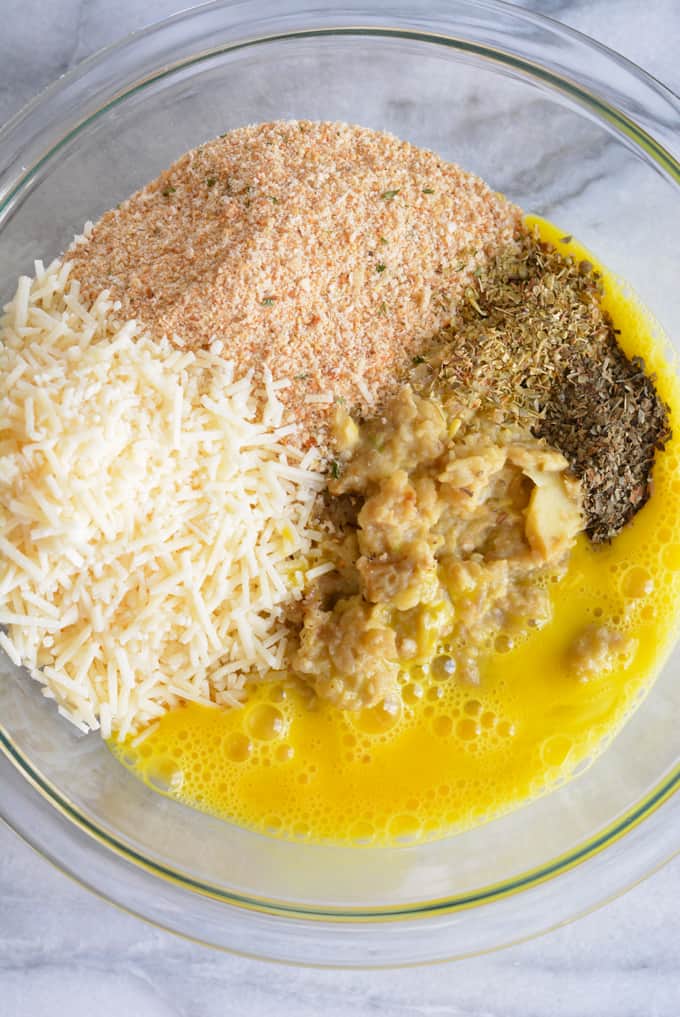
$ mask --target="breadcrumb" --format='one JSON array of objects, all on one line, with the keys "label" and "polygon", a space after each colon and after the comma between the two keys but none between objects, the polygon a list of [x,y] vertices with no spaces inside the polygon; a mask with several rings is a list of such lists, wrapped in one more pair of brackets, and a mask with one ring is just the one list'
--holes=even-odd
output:
[{"label": "breadcrumb", "polygon": [[389,395],[427,340],[450,321],[456,304],[478,268],[501,246],[513,242],[521,222],[521,211],[469,172],[385,133],[339,123],[282,121],[236,129],[183,155],[174,165],[95,225],[88,239],[67,252],[84,301],[91,302],[107,288],[124,318],[134,318],[153,333],[189,350],[221,342],[224,357],[244,371],[269,367],[274,377],[292,379],[281,397],[301,427],[303,444],[322,443],[333,400],[341,400],[359,415],[371,412]]}]

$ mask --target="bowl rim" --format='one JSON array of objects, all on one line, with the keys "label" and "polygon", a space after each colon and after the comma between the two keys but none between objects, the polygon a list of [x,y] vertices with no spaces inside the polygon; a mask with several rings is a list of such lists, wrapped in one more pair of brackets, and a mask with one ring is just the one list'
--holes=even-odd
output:
[{"label": "bowl rim", "polygon": [[[480,904],[489,904],[540,884],[585,862],[621,839],[664,805],[680,788],[680,765],[639,803],[632,807],[585,842],[545,863],[505,881],[500,881],[456,897],[449,898],[441,897],[396,908],[391,906],[337,908],[333,907],[315,907],[247,894],[240,894],[174,870],[169,866],[150,859],[97,825],[50,781],[31,765],[29,760],[5,736],[0,728],[0,748],[5,756],[50,806],[56,809],[82,832],[119,856],[158,877],[206,897],[264,913],[337,921],[370,919],[375,921],[414,918],[437,914],[452,914]],[[11,828],[15,828],[0,807],[0,816]],[[41,854],[41,848],[31,838],[30,843]],[[667,860],[680,852],[680,841],[677,849],[670,854]],[[22,833],[22,839],[29,839]]]},{"label": "bowl rim", "polygon": [[[39,94],[0,130],[0,177],[0,217],[58,151],[91,122],[137,92],[184,67],[265,42],[333,36],[394,37],[446,46],[536,78],[587,112],[634,149],[643,150],[659,172],[680,186],[680,99],[657,79],[605,46],[553,20],[499,0],[453,0],[447,3],[410,3],[406,0],[377,0],[368,8],[363,0],[347,0],[341,8],[290,7],[282,0],[274,0],[264,16],[257,0],[215,0],[140,29],[85,60]],[[265,914],[333,922],[401,920],[448,914],[504,899],[547,882],[588,861],[624,837],[657,811],[680,786],[680,763],[624,814],[571,851],[514,878],[464,895],[392,908],[313,908],[228,892],[151,861],[100,828],[33,767],[0,723],[0,750],[51,809],[55,809],[88,838],[133,865],[195,893]],[[38,836],[28,834],[0,802],[1,817],[45,857],[75,876],[68,866],[56,860]],[[589,59],[587,87],[565,72],[564,55],[582,51]],[[488,34],[501,26],[519,27],[507,48],[489,44]],[[606,72],[614,68],[632,92],[625,93],[607,84]],[[680,851],[678,837],[651,866],[651,871]],[[91,76],[93,87],[84,102],[79,90]],[[101,894],[94,881],[77,879]],[[637,879],[637,875],[615,890],[620,892]],[[141,65],[154,61],[140,78]],[[61,124],[65,115],[69,129],[65,133]],[[115,895],[105,891],[103,895],[115,901]]]}]

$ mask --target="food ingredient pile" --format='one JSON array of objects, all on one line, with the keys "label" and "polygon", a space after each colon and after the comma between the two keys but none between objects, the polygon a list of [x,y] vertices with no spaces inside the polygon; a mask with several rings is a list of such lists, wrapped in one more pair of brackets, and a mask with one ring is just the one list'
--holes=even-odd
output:
[{"label": "food ingredient pile", "polygon": [[596,542],[612,539],[647,500],[654,455],[670,437],[667,412],[639,356],[629,360],[618,345],[615,327],[601,305],[603,291],[600,278],[590,262],[564,258],[558,249],[540,240],[534,229],[520,232],[516,246],[499,251],[475,276],[452,327],[442,334],[420,373],[424,383],[434,371],[438,384],[445,384],[469,402],[477,399],[482,407],[495,409],[525,424],[566,456],[574,473],[582,481],[588,534]]},{"label": "food ingredient pile", "polygon": [[339,397],[361,413],[373,413],[432,335],[447,322],[475,271],[498,249],[512,242],[520,223],[520,211],[471,174],[433,154],[384,133],[341,123],[278,122],[237,129],[186,154],[154,181],[97,222],[87,241],[71,250],[71,277],[80,283],[82,299],[88,304],[105,288],[120,305],[121,319],[138,318],[156,339],[164,336],[183,349],[205,348],[217,339],[239,374],[267,364],[274,378],[292,380],[280,396],[300,427],[301,443],[322,440],[330,406]]}]

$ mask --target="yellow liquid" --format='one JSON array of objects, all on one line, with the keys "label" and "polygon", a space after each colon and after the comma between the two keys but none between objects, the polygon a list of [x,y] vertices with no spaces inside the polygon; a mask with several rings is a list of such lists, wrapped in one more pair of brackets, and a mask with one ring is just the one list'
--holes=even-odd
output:
[{"label": "yellow liquid", "polygon": [[[627,355],[642,355],[648,371],[656,373],[659,395],[669,404],[674,437],[656,460],[652,498],[611,545],[594,547],[582,536],[573,552],[566,577],[553,590],[554,615],[550,624],[507,652],[497,651],[488,662],[479,688],[462,687],[453,680],[415,673],[405,678],[403,711],[395,718],[379,708],[361,713],[341,712],[324,703],[310,711],[299,694],[277,685],[260,686],[242,709],[223,711],[190,704],[167,714],[149,736],[135,746],[113,747],[121,760],[151,786],[186,803],[252,829],[281,836],[322,841],[365,843],[423,840],[475,825],[517,806],[555,786],[592,761],[610,741],[650,687],[676,635],[676,609],[680,592],[680,386],[647,312],[601,266],[606,292],[604,303],[621,333],[620,342]],[[583,628],[596,623],[619,629],[637,640],[635,653],[592,681],[578,682],[565,663],[568,646]],[[529,219],[563,254],[595,260],[575,242],[561,243],[562,232],[541,220]]]}]

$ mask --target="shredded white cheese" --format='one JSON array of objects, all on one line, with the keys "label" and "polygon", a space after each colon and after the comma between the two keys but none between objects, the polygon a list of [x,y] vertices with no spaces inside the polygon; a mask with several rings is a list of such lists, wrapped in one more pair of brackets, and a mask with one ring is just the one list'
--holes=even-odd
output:
[{"label": "shredded white cheese", "polygon": [[324,483],[312,453],[301,454],[282,440],[292,434],[276,394],[285,383],[266,377],[264,393],[253,393],[250,377],[234,378],[234,369],[213,350],[191,354],[150,338],[133,322],[115,324],[115,307],[104,293],[89,310],[80,303],[77,284],[68,284],[69,263],[55,262],[46,269],[37,262],[35,279],[22,278],[0,324],[0,626],[0,645],[15,664],[23,663],[63,714],[83,730],[98,729],[125,739],[183,700],[232,705],[239,702],[245,682],[285,665],[287,632],[281,613],[287,599],[299,597],[309,578],[327,570],[320,553],[321,532],[312,528],[314,500]]}]

